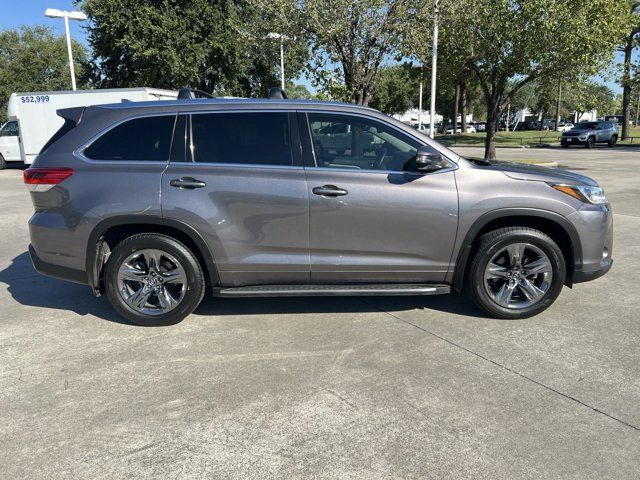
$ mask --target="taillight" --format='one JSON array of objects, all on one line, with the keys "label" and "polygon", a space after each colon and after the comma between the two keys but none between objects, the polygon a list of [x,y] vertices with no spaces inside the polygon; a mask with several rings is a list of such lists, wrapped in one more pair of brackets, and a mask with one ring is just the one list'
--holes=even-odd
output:
[{"label": "taillight", "polygon": [[25,184],[30,185],[31,191],[42,191],[47,190],[60,183],[71,176],[75,172],[70,168],[64,168],[28,168],[23,173],[23,179]]}]

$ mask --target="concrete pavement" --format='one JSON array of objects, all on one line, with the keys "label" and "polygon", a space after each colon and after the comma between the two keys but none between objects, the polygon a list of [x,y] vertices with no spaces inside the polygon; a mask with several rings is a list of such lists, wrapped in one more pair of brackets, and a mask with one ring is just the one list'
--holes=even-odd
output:
[{"label": "concrete pavement", "polygon": [[[604,278],[564,290],[554,307],[534,318],[519,322],[487,319],[462,296],[420,297],[272,299],[207,299],[187,320],[173,327],[145,329],[122,323],[104,298],[95,299],[88,288],[43,277],[33,271],[26,253],[27,224],[32,208],[18,170],[0,171],[0,323],[0,471],[3,478],[266,478],[627,479],[638,478],[640,451],[640,316],[638,309],[640,274],[640,150],[502,149],[499,157],[548,158],[600,180],[612,200],[615,219],[614,269]],[[468,148],[459,148],[461,154],[480,155]]]}]

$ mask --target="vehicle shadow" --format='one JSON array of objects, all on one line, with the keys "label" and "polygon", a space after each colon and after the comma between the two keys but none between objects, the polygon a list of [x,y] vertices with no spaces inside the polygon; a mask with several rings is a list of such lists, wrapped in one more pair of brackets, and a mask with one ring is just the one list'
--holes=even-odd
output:
[{"label": "vehicle shadow", "polygon": [[[277,314],[396,312],[415,310],[431,310],[472,317],[488,318],[461,294],[435,296],[361,297],[291,297],[269,298],[218,298],[206,296],[201,304],[193,313],[198,316],[221,316]],[[31,263],[28,253],[24,252],[13,259],[10,265],[0,272],[0,283],[4,283],[13,299],[22,305],[45,308],[71,311],[81,316],[90,315],[112,322],[124,325],[133,326],[114,311],[105,297],[96,298],[87,286],[67,282],[44,276],[35,271]]]},{"label": "vehicle shadow", "polygon": [[97,298],[93,295],[88,286],[63,281],[39,274],[33,267],[28,253],[24,252],[13,259],[8,267],[0,271],[0,284],[7,284],[7,290],[15,301],[22,305],[29,306],[71,311],[81,316],[92,315],[105,320],[126,325],[131,325],[116,313],[111,307],[106,298]]}]

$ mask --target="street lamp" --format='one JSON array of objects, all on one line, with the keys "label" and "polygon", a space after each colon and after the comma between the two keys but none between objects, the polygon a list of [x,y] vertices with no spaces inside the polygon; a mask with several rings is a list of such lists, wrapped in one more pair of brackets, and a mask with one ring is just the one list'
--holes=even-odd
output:
[{"label": "street lamp", "polygon": [[72,56],[71,40],[69,26],[69,19],[81,21],[87,19],[87,15],[80,11],[65,11],[49,8],[45,12],[45,16],[52,18],[64,18],[66,34],[66,39],[69,61],[70,72],[72,85],[72,89],[76,91],[76,85],[74,67]]},{"label": "street lamp", "polygon": [[289,40],[289,37],[282,34],[272,32],[267,34],[265,38],[270,39],[280,40],[280,57],[281,83],[281,87],[283,91],[285,87],[284,62],[284,51],[283,44],[284,40]]},{"label": "street lamp", "polygon": [[[430,137],[434,139],[434,119],[435,105],[437,69],[438,33],[438,24],[439,0],[435,0],[435,5],[434,16],[433,37],[432,56],[431,87],[430,110]],[[457,122],[456,118],[453,122]]]}]

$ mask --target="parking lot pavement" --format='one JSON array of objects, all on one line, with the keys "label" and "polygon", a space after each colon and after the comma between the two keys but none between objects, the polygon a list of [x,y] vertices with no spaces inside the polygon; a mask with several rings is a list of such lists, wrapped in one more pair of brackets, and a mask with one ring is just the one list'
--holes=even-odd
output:
[{"label": "parking lot pavement", "polygon": [[26,253],[31,206],[17,170],[0,171],[0,396],[0,470],[4,478],[332,478],[615,479],[638,478],[640,451],[640,320],[637,286],[640,281],[640,150],[501,150],[499,157],[548,158],[600,180],[612,200],[615,217],[614,269],[605,277],[564,291],[554,306],[540,316],[518,322],[487,319],[461,296],[419,297],[272,299],[208,299],[184,323],[168,328],[139,328],[121,322],[103,298],[95,299],[88,288],[43,277],[33,271]]}]

